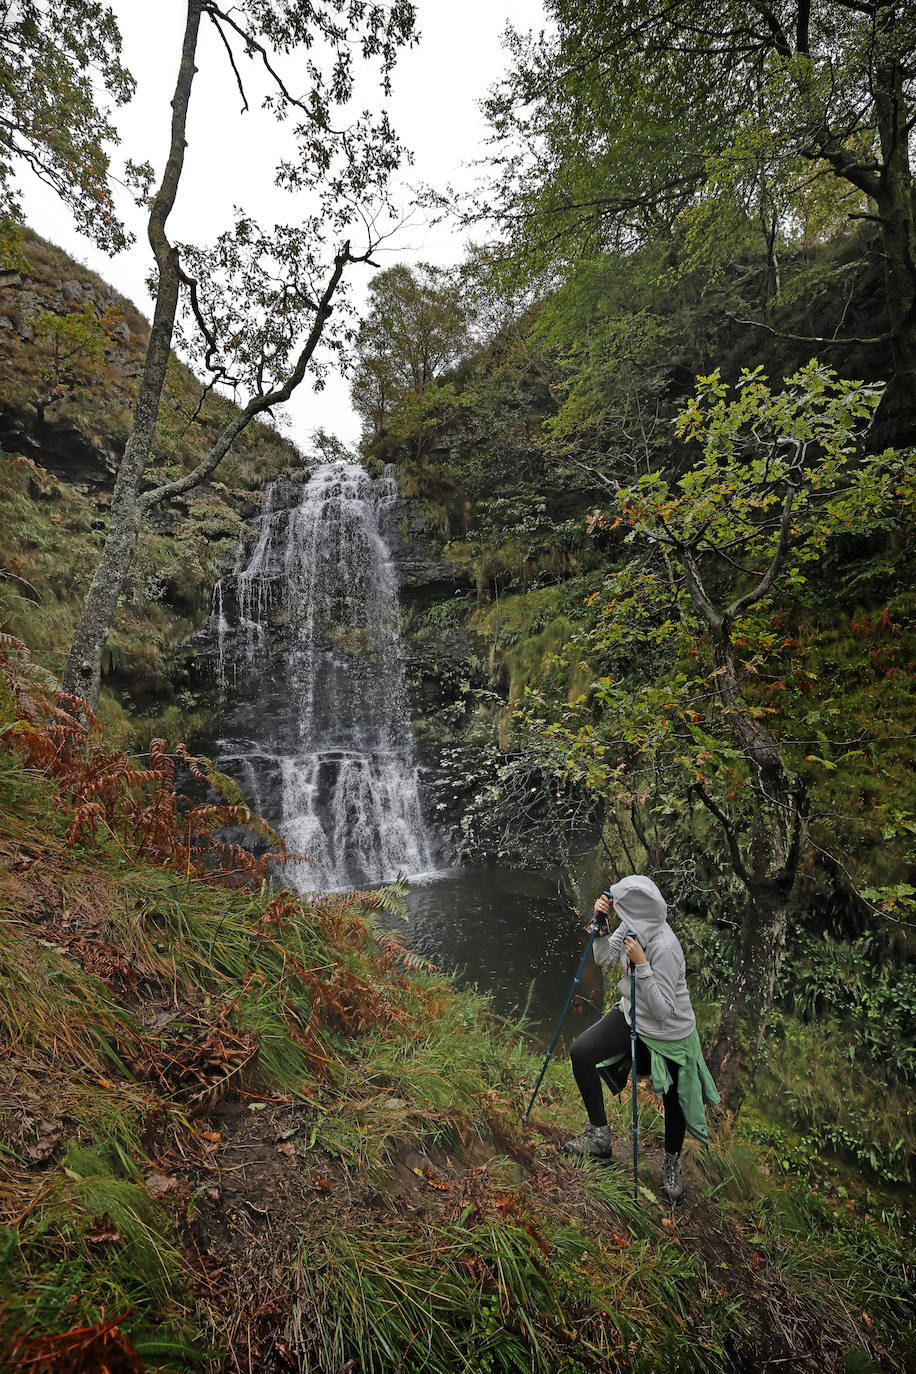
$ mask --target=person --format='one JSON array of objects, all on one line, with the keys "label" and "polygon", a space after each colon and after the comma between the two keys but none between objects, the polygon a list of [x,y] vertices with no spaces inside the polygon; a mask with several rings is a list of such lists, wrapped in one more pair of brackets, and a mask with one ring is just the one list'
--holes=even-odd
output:
[{"label": "person", "polygon": [[[598,933],[592,948],[598,965],[619,964],[625,972],[618,984],[621,1002],[599,1021],[576,1038],[570,1050],[573,1073],[589,1118],[583,1133],[563,1145],[567,1153],[606,1159],[612,1156],[612,1139],[604,1104],[602,1078],[619,1094],[626,1084],[631,1068],[631,980],[627,969],[631,963],[635,971],[636,999],[636,1074],[650,1076],[664,1103],[664,1157],[661,1188],[670,1202],[678,1202],[683,1195],[682,1149],[687,1129],[706,1144],[705,1105],[720,1101],[703,1057],[686,981],[686,965],[680,942],[668,923],[666,903],[654,881],[644,875],[631,875],[620,880],[595,902],[594,913]],[[610,934],[608,921],[615,914],[620,925]]]}]

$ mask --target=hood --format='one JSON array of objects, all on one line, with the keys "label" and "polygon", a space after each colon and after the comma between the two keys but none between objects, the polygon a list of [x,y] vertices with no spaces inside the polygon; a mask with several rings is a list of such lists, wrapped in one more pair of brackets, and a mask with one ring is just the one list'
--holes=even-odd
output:
[{"label": "hood", "polygon": [[667,906],[659,890],[653,881],[646,876],[632,875],[622,879],[608,889],[613,897],[615,913],[623,924],[631,926],[641,938],[643,944],[660,930],[667,920]]}]

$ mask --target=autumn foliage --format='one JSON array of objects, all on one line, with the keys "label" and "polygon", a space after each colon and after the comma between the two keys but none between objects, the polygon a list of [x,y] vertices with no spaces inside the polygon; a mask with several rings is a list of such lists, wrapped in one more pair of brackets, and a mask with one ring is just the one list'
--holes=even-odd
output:
[{"label": "autumn foliage", "polygon": [[[57,690],[46,674],[33,663],[25,645],[7,635],[0,635],[0,672],[10,695],[13,719],[7,727],[8,736],[31,766],[57,783],[63,804],[70,815],[66,841],[71,845],[106,831],[133,864],[143,859],[218,883],[264,880],[271,864],[288,857],[282,838],[246,805],[238,787],[205,758],[192,756],[181,742],[171,751],[165,739],[152,739],[145,768],[122,751],[105,750],[97,717],[81,699]],[[270,848],[259,856],[224,837],[231,826],[268,841]],[[176,773],[179,768],[206,798],[196,802],[178,790]]]}]

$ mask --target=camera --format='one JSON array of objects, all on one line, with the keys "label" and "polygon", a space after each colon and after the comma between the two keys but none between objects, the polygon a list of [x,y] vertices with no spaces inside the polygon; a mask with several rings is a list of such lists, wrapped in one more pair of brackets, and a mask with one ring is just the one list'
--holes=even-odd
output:
[{"label": "camera", "polygon": [[[593,927],[596,935],[603,937],[609,935],[609,917],[604,913],[595,910],[593,921]],[[610,891],[605,891],[600,895],[612,900],[612,895]]]}]

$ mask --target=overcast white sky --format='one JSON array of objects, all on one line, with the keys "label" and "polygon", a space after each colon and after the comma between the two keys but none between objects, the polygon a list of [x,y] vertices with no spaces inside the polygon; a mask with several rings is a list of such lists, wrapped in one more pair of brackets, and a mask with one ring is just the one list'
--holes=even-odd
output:
[{"label": "overcast white sky", "polygon": [[[461,167],[481,154],[485,128],[476,103],[502,71],[506,60],[500,39],[508,22],[521,29],[537,29],[545,22],[539,0],[417,0],[420,45],[401,54],[395,71],[389,108],[395,128],[416,159],[403,178],[412,183],[470,185],[474,175]],[[203,26],[189,120],[188,153],[176,210],[170,223],[173,234],[185,240],[211,240],[226,224],[233,203],[246,205],[265,221],[290,219],[289,199],[272,188],[272,126],[252,100],[252,112],[242,116],[235,80],[211,26]],[[183,0],[112,0],[124,37],[124,60],[138,82],[135,100],[117,115],[122,141],[112,165],[128,154],[137,162],[149,158],[159,175],[167,148],[170,108],[185,13]],[[121,208],[138,239],[133,247],[112,260],[75,231],[67,210],[44,186],[23,179],[25,214],[34,228],[111,282],[149,316],[150,304],[145,282],[152,263],[141,216],[124,197]],[[290,435],[302,444],[320,426],[350,443],[359,437],[359,423],[350,405],[348,383],[336,376],[317,394],[305,382],[287,407]],[[418,213],[380,259],[385,267],[396,261],[455,262],[461,255],[461,241],[446,223],[430,227]],[[372,269],[354,268],[355,299],[360,300]],[[375,86],[360,91],[361,104],[367,104],[375,95]],[[405,210],[410,206],[407,185],[402,192]]]}]

